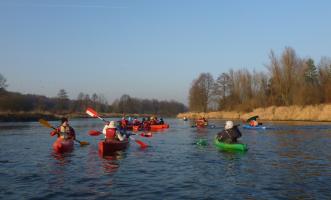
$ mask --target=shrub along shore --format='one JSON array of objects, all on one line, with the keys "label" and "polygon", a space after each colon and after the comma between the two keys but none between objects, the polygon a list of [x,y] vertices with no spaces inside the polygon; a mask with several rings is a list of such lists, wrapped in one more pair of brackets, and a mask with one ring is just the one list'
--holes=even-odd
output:
[{"label": "shrub along shore", "polygon": [[319,104],[321,105],[299,106],[279,106],[281,107],[272,106],[264,108],[256,108],[251,112],[227,111],[222,111],[203,113],[197,113],[193,112],[181,113],[177,115],[177,118],[182,118],[186,117],[190,119],[195,119],[200,117],[204,117],[208,119],[226,119],[241,120],[245,120],[252,116],[259,115],[259,120],[274,121],[308,121],[331,122],[331,104]]}]

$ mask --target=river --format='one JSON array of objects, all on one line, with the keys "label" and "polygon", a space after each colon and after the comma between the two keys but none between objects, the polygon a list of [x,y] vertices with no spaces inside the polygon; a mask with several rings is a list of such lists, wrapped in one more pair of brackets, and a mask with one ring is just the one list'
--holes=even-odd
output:
[{"label": "river", "polygon": [[[52,144],[55,139],[49,135],[50,130],[42,126],[38,122],[0,123],[0,199],[135,199],[290,199],[331,199],[330,185],[331,181],[331,124],[323,123],[274,123],[268,122],[264,124],[273,129],[267,130],[247,130],[240,128],[243,134],[239,141],[248,145],[249,150],[245,153],[235,152],[223,152],[216,149],[213,144],[213,138],[222,128],[224,121],[217,120],[209,122],[217,128],[198,129],[190,127],[191,123],[176,119],[164,119],[170,124],[170,128],[162,132],[156,132],[150,139],[136,135],[135,138],[141,140],[150,146],[143,150],[132,140],[128,149],[113,156],[103,158],[99,156],[97,143],[101,140],[102,136],[89,136],[87,131],[102,128],[102,122],[95,119],[76,119],[70,122],[71,126],[75,128],[78,140],[87,141],[91,144],[83,147],[76,143],[73,152],[62,154],[53,153]],[[205,146],[199,146],[194,143],[200,139],[206,139],[209,144]],[[56,126],[59,122],[51,121],[50,123]]]}]

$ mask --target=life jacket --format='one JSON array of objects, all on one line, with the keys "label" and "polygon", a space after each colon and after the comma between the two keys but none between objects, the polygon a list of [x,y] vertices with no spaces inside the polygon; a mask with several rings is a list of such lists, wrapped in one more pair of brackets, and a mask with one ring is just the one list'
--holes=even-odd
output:
[{"label": "life jacket", "polygon": [[205,122],[202,120],[200,119],[196,121],[196,126],[200,126],[201,127],[205,126]]},{"label": "life jacket", "polygon": [[144,121],[143,126],[144,131],[145,130],[149,130],[150,128],[150,122],[146,121]]},{"label": "life jacket", "polygon": [[151,126],[152,125],[156,125],[157,123],[158,122],[154,119],[150,121]]},{"label": "life jacket", "polygon": [[106,133],[105,138],[108,139],[115,139],[116,135],[116,130],[118,129],[114,128],[108,128],[107,130],[106,128]]},{"label": "life jacket", "polygon": [[254,120],[251,120],[250,122],[250,126],[254,126],[252,127],[258,126],[258,122]]},{"label": "life jacket", "polygon": [[65,127],[61,125],[61,126],[57,128],[57,132],[59,132],[59,137],[62,137],[60,138],[65,139],[74,138],[75,134],[73,130],[70,126],[65,126]]},{"label": "life jacket", "polygon": [[128,121],[124,119],[122,119],[121,122],[121,126],[122,128],[126,128],[126,127],[128,123]]}]

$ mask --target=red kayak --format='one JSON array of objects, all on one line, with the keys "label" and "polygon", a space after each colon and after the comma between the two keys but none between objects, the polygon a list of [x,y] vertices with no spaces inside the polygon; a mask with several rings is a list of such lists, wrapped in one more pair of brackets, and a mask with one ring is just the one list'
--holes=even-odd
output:
[{"label": "red kayak", "polygon": [[150,129],[152,130],[156,130],[165,129],[169,128],[169,124],[159,124],[155,125],[150,125]]},{"label": "red kayak", "polygon": [[130,140],[126,139],[122,141],[116,140],[106,142],[104,141],[99,142],[99,153],[103,155],[107,155],[113,153],[113,152],[123,150],[127,148]]},{"label": "red kayak", "polygon": [[61,153],[71,151],[73,150],[74,144],[73,140],[70,139],[66,140],[65,140],[61,138],[57,138],[57,139],[53,144],[53,148],[56,152]]}]

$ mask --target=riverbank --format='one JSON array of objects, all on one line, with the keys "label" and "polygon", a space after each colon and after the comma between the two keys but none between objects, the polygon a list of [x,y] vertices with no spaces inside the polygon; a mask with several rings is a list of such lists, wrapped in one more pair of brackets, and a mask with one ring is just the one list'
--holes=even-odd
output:
[{"label": "riverbank", "polygon": [[[85,113],[72,113],[56,114],[49,112],[0,112],[0,122],[21,122],[38,121],[39,119],[54,120],[58,120],[62,117],[66,117],[70,119],[77,118],[91,118]],[[124,115],[120,113],[100,113],[101,116],[105,118],[112,118],[110,117],[120,118]],[[145,115],[137,114],[126,114],[126,116],[137,117],[148,117],[153,115],[143,114]]]},{"label": "riverbank", "polygon": [[316,121],[325,122],[323,121],[331,122],[331,104],[319,104],[321,105],[301,106],[287,106],[289,107],[283,106],[279,107],[273,106],[265,108],[259,108],[255,109],[251,112],[246,113],[242,112],[234,111],[225,111],[202,113],[192,113],[194,112],[181,113],[177,115],[177,118],[182,118],[186,117],[190,119],[195,119],[200,117],[204,117],[208,119],[224,119],[241,120],[245,120],[252,116],[258,115],[260,120],[273,121]]}]

